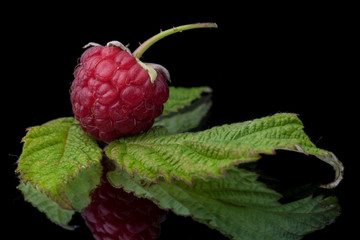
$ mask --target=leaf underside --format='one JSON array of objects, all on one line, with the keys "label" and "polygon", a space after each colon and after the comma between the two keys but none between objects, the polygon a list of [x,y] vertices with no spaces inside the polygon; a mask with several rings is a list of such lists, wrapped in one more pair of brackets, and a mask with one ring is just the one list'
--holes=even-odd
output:
[{"label": "leaf underside", "polygon": [[61,208],[58,204],[47,197],[46,194],[41,192],[33,187],[30,183],[26,184],[25,185],[22,181],[17,188],[23,193],[25,200],[29,202],[41,212],[45,213],[49,220],[56,224],[68,229],[73,231],[74,227],[68,225],[75,211]]},{"label": "leaf underside", "polygon": [[282,195],[268,188],[263,184],[258,182],[256,174],[247,170],[234,167],[226,170],[226,176],[222,178],[212,178],[211,180],[195,179],[192,186],[176,179],[172,183],[161,181],[155,184],[136,175],[132,177],[125,171],[118,169],[108,173],[108,179],[114,186],[123,188],[129,192],[134,192],[137,196],[151,199],[162,208],[171,210],[179,215],[190,216],[194,219],[220,231],[225,235],[233,239],[251,240],[264,239],[284,240],[299,239],[305,234],[322,228],[334,221],[339,214],[339,207],[335,197],[324,198],[320,196],[313,198],[311,196],[294,202],[282,205],[278,201]]},{"label": "leaf underside", "polygon": [[194,178],[220,177],[224,175],[224,170],[235,165],[258,160],[261,154],[274,154],[276,149],[288,150],[313,155],[333,166],[336,172],[335,181],[323,187],[335,187],[342,178],[342,166],[333,153],[317,148],[303,131],[303,125],[295,114],[283,113],[250,121],[215,127],[201,132],[191,133],[169,134],[165,128],[156,127],[141,135],[119,139],[109,144],[105,151],[107,156],[114,161],[118,166],[131,174],[135,173],[142,177],[157,182],[160,178],[169,181],[177,179],[191,184]]},{"label": "leaf underside", "polygon": [[193,101],[200,98],[202,94],[206,93],[210,93],[212,90],[208,87],[205,86],[201,87],[183,88],[185,87],[174,87],[170,86],[169,89],[169,97],[168,101],[164,104],[164,109],[162,115],[163,116],[165,116],[171,113],[179,112],[182,109],[191,105]]},{"label": "leaf underside", "polygon": [[170,113],[167,115],[163,115],[158,119],[155,122],[153,126],[162,126],[166,128],[169,133],[179,133],[186,132],[200,127],[206,118],[208,112],[212,104],[210,100],[210,96],[206,96],[199,99],[194,102],[189,106],[182,109],[178,112],[174,113]]}]

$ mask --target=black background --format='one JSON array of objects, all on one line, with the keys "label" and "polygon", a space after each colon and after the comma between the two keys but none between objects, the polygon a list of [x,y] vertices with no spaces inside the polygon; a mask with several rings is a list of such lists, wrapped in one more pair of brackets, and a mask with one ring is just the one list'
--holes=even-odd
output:
[{"label": "black background", "polygon": [[[305,125],[305,131],[317,146],[334,152],[345,166],[345,179],[333,193],[338,196],[342,209],[342,214],[335,223],[320,231],[308,235],[304,239],[349,239],[353,236],[344,234],[352,231],[351,216],[358,211],[353,204],[356,194],[355,172],[356,148],[351,146],[356,135],[358,120],[355,107],[357,80],[350,72],[355,69],[352,24],[355,18],[352,12],[352,6],[325,4],[313,5],[255,4],[251,6],[243,4],[207,3],[195,8],[194,3],[145,4],[141,2],[128,6],[123,3],[88,3],[77,7],[73,5],[30,5],[8,6],[9,13],[2,21],[3,26],[2,46],[4,63],[2,84],[2,116],[5,133],[3,149],[2,185],[6,192],[2,196],[6,231],[13,240],[28,237],[39,239],[91,239],[91,235],[77,215],[73,221],[81,227],[74,231],[64,230],[48,221],[45,216],[23,200],[20,192],[15,189],[18,182],[14,172],[22,147],[21,140],[27,127],[41,124],[52,119],[72,115],[68,89],[73,79],[72,74],[85,45],[89,42],[105,43],[117,39],[134,51],[139,44],[160,31],[179,25],[200,22],[216,22],[220,28],[191,30],[168,37],[155,44],[143,56],[142,61],[162,64],[170,71],[172,79],[171,86],[210,86],[213,90],[213,106],[204,128],[223,124],[244,121],[281,112],[296,112]],[[278,153],[279,161],[272,157],[273,168],[291,178],[309,176],[323,182],[330,181],[333,173],[325,164],[311,162],[319,160],[304,157],[289,164],[288,157]],[[171,214],[163,227],[162,239],[222,239],[220,234],[187,218],[177,217]]]}]

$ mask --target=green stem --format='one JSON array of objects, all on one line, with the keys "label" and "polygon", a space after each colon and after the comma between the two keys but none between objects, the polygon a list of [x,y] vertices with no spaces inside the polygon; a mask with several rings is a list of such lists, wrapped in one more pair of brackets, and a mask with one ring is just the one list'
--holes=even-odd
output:
[{"label": "green stem", "polygon": [[161,39],[174,33],[181,32],[185,30],[200,28],[217,28],[217,24],[213,23],[195,23],[197,24],[192,24],[184,25],[172,28],[165,31],[162,31],[149,39],[143,43],[133,52],[133,56],[138,59],[143,55],[145,51],[149,48],[155,43]]}]

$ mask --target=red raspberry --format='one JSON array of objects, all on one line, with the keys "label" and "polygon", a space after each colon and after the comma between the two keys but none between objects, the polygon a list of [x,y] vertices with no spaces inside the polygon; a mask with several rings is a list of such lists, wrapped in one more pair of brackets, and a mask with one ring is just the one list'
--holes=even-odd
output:
[{"label": "red raspberry", "polygon": [[166,81],[169,77],[168,71],[162,66],[155,64],[144,64],[139,60],[143,53],[151,46],[159,40],[174,33],[190,29],[201,28],[212,28],[218,26],[213,23],[195,23],[181,26],[163,31],[147,40],[136,49],[133,54],[123,45],[117,41],[109,42],[105,47],[92,43],[88,44],[91,48],[85,51],[81,57],[79,65],[74,73],[75,80],[73,82],[71,88],[71,99],[74,115],[84,130],[96,138],[103,141],[108,142],[115,140],[119,137],[139,133],[149,129],[153,124],[156,117],[160,116],[163,110],[163,105],[167,100],[169,96],[169,90]]},{"label": "red raspberry", "polygon": [[136,134],[149,129],[153,124],[155,118],[162,114],[163,108],[163,104],[167,101],[169,94],[168,86],[166,82],[168,75],[167,70],[159,65],[151,64],[146,65],[130,54],[129,50],[117,42],[111,42],[106,46],[93,45],[82,54],[79,65],[74,72],[75,79],[72,84],[71,89],[71,99],[74,115],[84,130],[96,138],[103,141],[109,142],[114,140],[121,136]]},{"label": "red raspberry", "polygon": [[107,168],[105,166],[100,186],[92,193],[92,202],[83,210],[81,214],[96,240],[143,240],[154,239],[158,237],[160,233],[160,225],[166,218],[166,211],[159,208],[152,202],[150,200],[143,198],[138,198],[132,194],[126,192],[122,189],[114,188],[108,181],[106,177]]}]

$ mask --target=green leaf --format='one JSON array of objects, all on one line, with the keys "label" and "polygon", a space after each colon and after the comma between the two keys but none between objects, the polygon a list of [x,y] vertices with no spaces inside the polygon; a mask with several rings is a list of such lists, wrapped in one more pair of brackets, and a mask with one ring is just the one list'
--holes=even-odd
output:
[{"label": "green leaf", "polygon": [[98,165],[93,165],[84,171],[79,172],[77,177],[66,184],[65,189],[65,193],[67,197],[71,200],[72,205],[74,209],[80,212],[85,208],[91,203],[91,199],[90,194],[95,188],[99,183],[99,178],[102,173],[102,168]]},{"label": "green leaf", "polygon": [[212,90],[208,87],[194,87],[190,88],[178,87],[169,87],[169,99],[164,105],[163,115],[167,115],[174,112],[178,112],[181,109],[185,107],[190,106],[193,101],[200,98],[203,93],[210,93]]},{"label": "green leaf", "polygon": [[267,188],[264,184],[257,181],[257,175],[244,169],[234,168],[226,169],[226,177],[220,178],[211,178],[210,180],[194,179],[192,187],[181,181],[175,180],[171,183],[163,181],[156,183],[143,179],[136,175],[132,177],[125,171],[118,169],[108,173],[108,179],[114,186],[123,188],[129,192],[134,192],[137,196],[149,198],[164,209],[170,209],[179,215],[190,216],[194,219],[220,231],[225,235],[233,239],[251,240],[264,239],[284,240],[299,239],[305,234],[322,228],[331,223],[339,214],[339,207],[335,197],[324,198],[320,196],[315,198],[309,197],[293,202],[282,205],[278,201],[281,195],[273,190]]},{"label": "green leaf", "polygon": [[[199,126],[209,110],[212,104],[210,96],[211,88],[201,87],[199,88],[170,88],[170,93],[172,97],[174,95],[175,100],[169,100],[171,105],[176,106],[173,112],[169,109],[169,105],[166,105],[165,108],[167,114],[162,114],[155,122],[154,126],[163,126],[168,129],[169,133],[176,133],[185,132],[197,128]],[[187,101],[176,101],[177,99],[181,99],[182,96]]]},{"label": "green leaf", "polygon": [[224,170],[235,165],[258,160],[261,154],[274,154],[277,149],[289,150],[313,155],[332,165],[336,171],[336,179],[330,184],[324,187],[335,187],[342,178],[342,166],[333,153],[317,148],[304,133],[302,124],[295,114],[283,113],[246,122],[220,126],[202,132],[192,133],[168,134],[164,129],[154,128],[144,134],[120,139],[111,143],[106,149],[106,155],[116,162],[118,166],[126,170],[131,174],[136,173],[145,178],[156,181],[161,177],[168,181],[176,179],[191,183],[193,178],[207,178],[211,176],[219,177],[224,175]]},{"label": "green leaf", "polygon": [[29,202],[41,212],[45,213],[49,220],[56,224],[61,226],[67,229],[71,230],[75,229],[73,227],[68,225],[72,217],[75,212],[72,210],[63,209],[56,203],[47,197],[46,194],[39,191],[33,187],[30,183],[26,184],[25,185],[22,181],[17,188],[22,192],[23,196],[24,194],[24,199]]},{"label": "green leaf", "polygon": [[[30,183],[38,190],[45,193],[51,199],[59,204],[62,208],[69,209],[76,209],[84,207],[84,203],[89,202],[89,198],[90,191],[96,187],[100,180],[101,172],[101,166],[100,161],[102,157],[102,151],[98,146],[95,140],[83,131],[77,122],[74,118],[61,118],[46,123],[42,125],[31,128],[23,139],[24,143],[23,151],[18,161],[18,166],[17,171],[21,180],[25,183]],[[80,184],[76,189],[66,185],[73,180]],[[85,177],[89,175],[94,179],[90,182],[82,181],[77,177]],[[80,202],[79,199],[73,199],[74,195],[78,198],[80,196],[87,198]],[[72,189],[78,191],[72,194]]]}]

